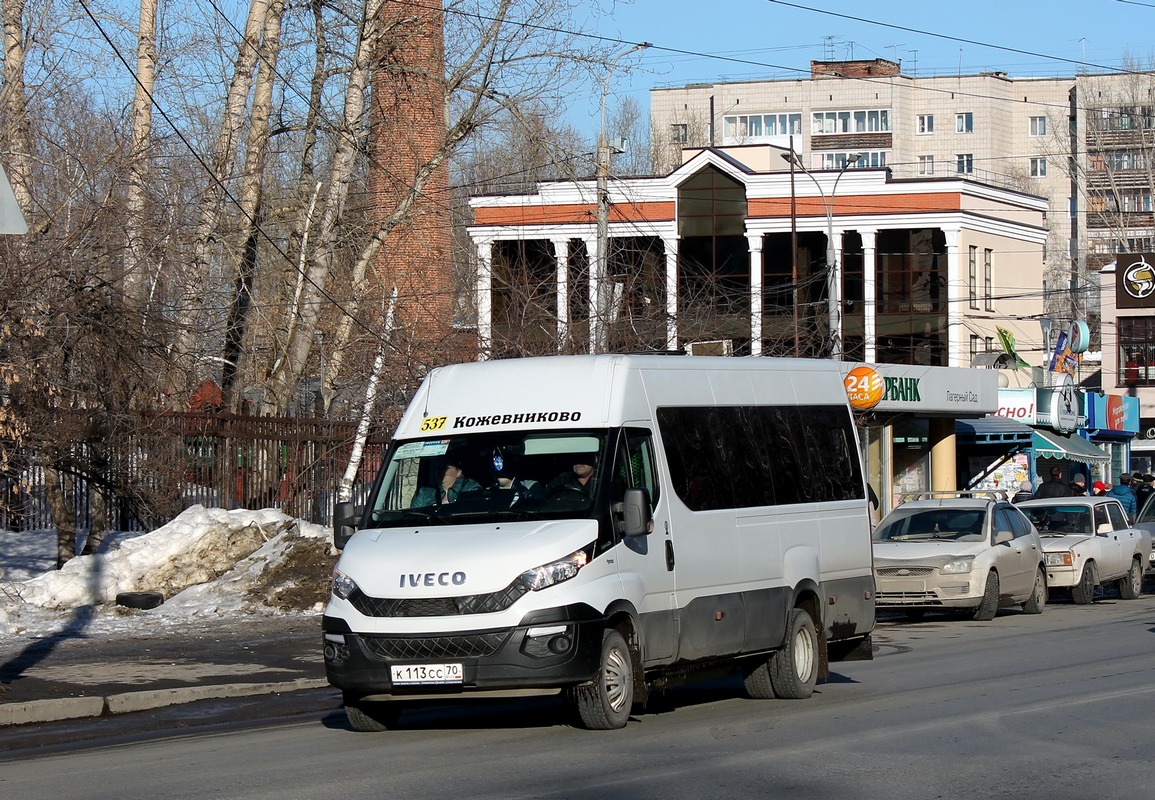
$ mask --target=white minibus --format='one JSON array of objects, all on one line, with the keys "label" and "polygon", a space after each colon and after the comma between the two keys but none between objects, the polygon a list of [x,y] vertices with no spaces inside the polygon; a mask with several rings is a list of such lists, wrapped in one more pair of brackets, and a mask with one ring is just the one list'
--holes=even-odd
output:
[{"label": "white minibus", "polygon": [[337,505],[334,540],[341,551],[323,621],[324,661],[329,682],[342,691],[349,723],[357,730],[384,730],[396,724],[404,708],[436,701],[565,693],[586,728],[620,728],[653,691],[721,670],[740,670],[749,696],[805,699],[833,660],[870,657],[875,608],[868,506],[857,435],[838,364],[821,360],[602,354],[499,360],[444,366],[427,375],[400,422],[366,506]]}]

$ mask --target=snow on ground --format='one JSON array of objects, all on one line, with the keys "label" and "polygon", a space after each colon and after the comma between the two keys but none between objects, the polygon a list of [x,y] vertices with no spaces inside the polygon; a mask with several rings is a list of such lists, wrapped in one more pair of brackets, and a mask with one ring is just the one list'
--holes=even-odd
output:
[{"label": "snow on ground", "polygon": [[[221,510],[194,506],[163,527],[146,534],[108,534],[100,554],[73,558],[60,570],[55,570],[55,531],[18,532],[0,531],[0,637],[47,635],[61,630],[83,616],[87,635],[130,633],[146,614],[150,624],[176,628],[192,620],[250,615],[319,614],[327,591],[327,580],[336,557],[329,554],[329,530],[288,516],[277,510]],[[150,610],[128,609],[115,604],[118,592],[162,592],[166,602]]]}]

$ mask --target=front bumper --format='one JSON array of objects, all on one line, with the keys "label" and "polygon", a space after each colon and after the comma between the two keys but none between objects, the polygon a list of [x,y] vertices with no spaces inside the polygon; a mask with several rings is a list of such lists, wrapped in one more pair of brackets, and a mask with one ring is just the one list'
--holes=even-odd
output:
[{"label": "front bumper", "polygon": [[[323,652],[327,679],[331,685],[358,697],[383,696],[398,698],[494,693],[513,691],[563,689],[592,679],[598,672],[605,618],[589,606],[577,605],[530,612],[515,628],[421,635],[387,635],[354,633],[342,618],[323,616]],[[462,664],[462,683],[393,686],[391,666],[458,663]]]},{"label": "front bumper", "polygon": [[876,571],[876,599],[878,608],[972,608],[980,604],[985,586],[985,579],[981,582],[974,580],[974,573],[956,576],[941,576],[934,570],[925,569],[916,574],[892,576]]},{"label": "front bumper", "polygon": [[1081,571],[1068,567],[1047,567],[1047,582],[1048,588],[1069,588],[1073,587],[1079,583]]}]

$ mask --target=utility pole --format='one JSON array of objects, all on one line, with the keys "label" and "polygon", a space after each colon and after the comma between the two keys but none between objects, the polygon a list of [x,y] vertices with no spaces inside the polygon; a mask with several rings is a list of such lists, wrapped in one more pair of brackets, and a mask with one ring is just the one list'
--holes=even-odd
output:
[{"label": "utility pole", "polygon": [[602,87],[600,107],[600,127],[597,147],[596,200],[596,253],[593,278],[595,282],[594,306],[590,321],[591,353],[604,353],[608,351],[609,339],[609,310],[612,297],[612,288],[609,284],[608,255],[608,216],[609,210],[608,181],[611,151],[606,132],[607,98],[611,73],[619,60],[625,56],[651,46],[649,42],[642,42],[618,54],[607,65]]}]

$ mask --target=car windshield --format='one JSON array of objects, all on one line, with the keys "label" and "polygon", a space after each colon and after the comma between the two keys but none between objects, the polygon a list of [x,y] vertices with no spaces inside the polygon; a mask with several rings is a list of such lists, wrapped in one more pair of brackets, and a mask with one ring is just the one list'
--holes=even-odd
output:
[{"label": "car windshield", "polygon": [[397,442],[369,504],[369,524],[376,527],[473,522],[589,517],[599,483],[598,468],[606,445],[607,431],[510,431]]},{"label": "car windshield", "polygon": [[1135,522],[1143,522],[1148,523],[1155,522],[1155,496],[1153,496],[1148,498],[1148,499],[1137,518]]},{"label": "car windshield", "polygon": [[1055,504],[1053,505],[1027,506],[1020,507],[1042,535],[1082,534],[1091,535],[1092,527],[1090,510],[1087,506]]},{"label": "car windshield", "polygon": [[953,508],[904,508],[900,506],[894,510],[875,528],[872,539],[876,541],[942,540],[981,541],[985,538],[983,529],[985,510],[980,508],[961,509]]}]

